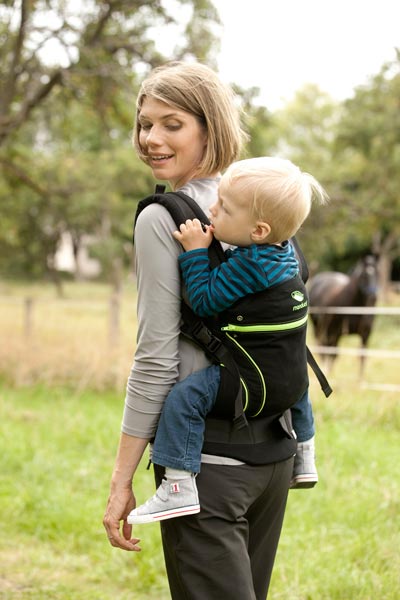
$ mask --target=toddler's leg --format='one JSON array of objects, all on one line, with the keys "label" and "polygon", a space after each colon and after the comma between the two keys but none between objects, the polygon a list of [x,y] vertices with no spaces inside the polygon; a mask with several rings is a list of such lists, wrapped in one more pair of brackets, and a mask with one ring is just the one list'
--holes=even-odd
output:
[{"label": "toddler's leg", "polygon": [[220,381],[220,368],[214,365],[190,375],[182,381],[177,383],[166,398],[161,414],[152,451],[152,462],[159,465],[196,473],[200,471],[201,453],[204,437],[205,419],[215,403]]},{"label": "toddler's leg", "polygon": [[315,462],[315,441],[314,436],[315,432],[312,408],[308,392],[308,390],[303,396],[291,409],[293,426],[296,433],[298,442],[294,465],[293,475],[290,487],[293,489],[310,488],[315,486],[318,481],[318,475]]},{"label": "toddler's leg", "polygon": [[164,479],[154,495],[146,503],[131,511],[128,517],[128,523],[134,524],[158,521],[198,513],[200,508],[195,476],[200,471],[201,451],[204,435],[204,419],[214,404],[219,384],[219,367],[211,366],[188,377],[174,386],[165,402],[159,423],[152,453],[152,461],[156,464],[166,467]]},{"label": "toddler's leg", "polygon": [[306,441],[298,443],[294,463],[293,475],[290,486],[291,489],[312,488],[318,483],[318,475],[315,462],[315,450],[314,437],[313,437]]},{"label": "toddler's leg", "polygon": [[166,468],[166,479],[163,479],[155,494],[145,503],[132,511],[128,516],[128,523],[134,524],[154,522],[198,513],[200,510],[197,487],[195,481],[196,475],[189,472]]}]

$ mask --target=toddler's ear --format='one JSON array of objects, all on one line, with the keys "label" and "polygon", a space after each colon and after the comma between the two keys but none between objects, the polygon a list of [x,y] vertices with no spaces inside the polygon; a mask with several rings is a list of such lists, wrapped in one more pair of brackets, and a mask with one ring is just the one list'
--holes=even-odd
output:
[{"label": "toddler's ear", "polygon": [[271,231],[271,226],[267,223],[258,221],[254,229],[251,234],[252,241],[259,244],[263,243],[267,243],[267,239]]}]

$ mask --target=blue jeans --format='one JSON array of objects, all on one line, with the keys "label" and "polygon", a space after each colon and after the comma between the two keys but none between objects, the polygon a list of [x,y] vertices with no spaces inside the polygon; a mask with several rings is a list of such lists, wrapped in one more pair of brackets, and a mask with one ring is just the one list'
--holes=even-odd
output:
[{"label": "blue jeans", "polygon": [[308,440],[314,436],[315,432],[313,413],[308,391],[308,389],[299,401],[297,401],[291,408],[292,422],[293,428],[296,433],[298,442],[303,442]]},{"label": "blue jeans", "polygon": [[[166,398],[161,414],[153,447],[152,458],[152,463],[168,467],[198,473],[201,465],[201,452],[204,438],[205,418],[214,406],[218,391],[220,380],[220,367],[214,365],[192,374],[174,386]],[[307,390],[303,397],[291,408],[293,425],[299,442],[305,441],[314,436],[314,422],[311,404]]]},{"label": "blue jeans", "polygon": [[202,370],[195,372],[174,386],[168,395],[165,401],[158,426],[152,453],[152,462],[159,465],[188,471],[196,473],[200,472],[201,452],[204,438],[205,418],[212,408],[216,400],[220,379],[220,366],[213,365]]}]

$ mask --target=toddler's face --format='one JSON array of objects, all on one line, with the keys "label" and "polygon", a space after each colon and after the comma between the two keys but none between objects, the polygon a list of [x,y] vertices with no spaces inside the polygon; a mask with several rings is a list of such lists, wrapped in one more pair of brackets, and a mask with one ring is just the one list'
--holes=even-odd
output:
[{"label": "toddler's face", "polygon": [[223,186],[220,186],[218,200],[215,204],[210,207],[210,219],[212,223],[215,238],[230,245],[239,246],[247,246],[253,243],[251,234],[257,227],[255,220],[251,213],[248,203],[234,194],[231,189],[227,189]]}]

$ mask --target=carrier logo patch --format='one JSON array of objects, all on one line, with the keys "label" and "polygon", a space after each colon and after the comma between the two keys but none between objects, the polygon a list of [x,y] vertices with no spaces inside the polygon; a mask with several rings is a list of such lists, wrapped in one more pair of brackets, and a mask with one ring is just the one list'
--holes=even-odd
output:
[{"label": "carrier logo patch", "polygon": [[305,294],[298,290],[296,290],[291,293],[291,297],[299,303],[292,307],[293,312],[294,311],[298,311],[304,308],[307,308],[308,304]]},{"label": "carrier logo patch", "polygon": [[299,302],[303,302],[304,300],[304,295],[302,292],[298,291],[293,291],[291,294],[292,298],[296,301]]}]

